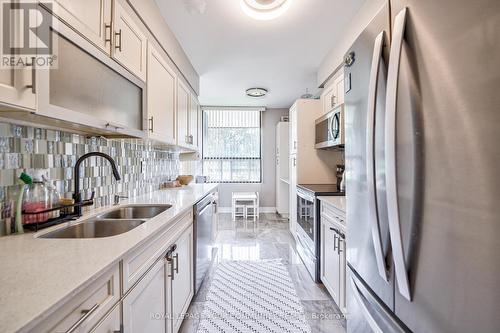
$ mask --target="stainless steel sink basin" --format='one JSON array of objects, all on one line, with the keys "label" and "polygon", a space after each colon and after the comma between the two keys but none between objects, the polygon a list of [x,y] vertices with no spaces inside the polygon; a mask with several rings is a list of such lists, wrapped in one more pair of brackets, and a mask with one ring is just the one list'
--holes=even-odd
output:
[{"label": "stainless steel sink basin", "polygon": [[98,238],[114,236],[127,232],[135,228],[145,222],[145,220],[135,219],[103,219],[100,218],[96,219],[92,219],[64,228],[56,230],[40,236],[40,238]]},{"label": "stainless steel sink basin", "polygon": [[172,207],[171,205],[128,205],[110,211],[106,213],[100,215],[99,218],[108,219],[147,219],[152,218]]}]

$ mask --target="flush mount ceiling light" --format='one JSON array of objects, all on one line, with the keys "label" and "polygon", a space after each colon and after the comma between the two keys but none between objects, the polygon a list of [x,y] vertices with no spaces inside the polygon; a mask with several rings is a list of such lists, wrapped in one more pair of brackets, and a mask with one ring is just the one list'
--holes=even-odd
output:
[{"label": "flush mount ceiling light", "polygon": [[249,16],[254,19],[259,20],[270,20],[274,19],[278,17],[288,10],[293,0],[240,0],[240,4],[243,11]]},{"label": "flush mount ceiling light", "polygon": [[246,90],[246,95],[253,98],[257,98],[264,97],[267,93],[269,91],[263,88],[250,88]]}]

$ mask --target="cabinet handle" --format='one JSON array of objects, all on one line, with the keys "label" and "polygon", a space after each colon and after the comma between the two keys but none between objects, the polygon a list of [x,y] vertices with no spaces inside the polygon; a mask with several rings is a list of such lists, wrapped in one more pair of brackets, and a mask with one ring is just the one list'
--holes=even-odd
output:
[{"label": "cabinet handle", "polygon": [[295,151],[297,148],[297,141],[294,141],[294,145],[293,146]]},{"label": "cabinet handle", "polygon": [[149,119],[150,126],[149,130],[152,134],[154,131],[154,119],[152,115]]},{"label": "cabinet handle", "polygon": [[83,315],[78,319],[78,321],[73,324],[66,332],[67,333],[71,333],[75,332],[78,327],[89,317],[96,311],[99,306],[99,304],[97,303],[88,310],[83,310],[81,311]]},{"label": "cabinet handle", "polygon": [[174,270],[177,275],[179,272],[179,256],[177,252],[173,257],[175,264],[175,266]]},{"label": "cabinet handle", "polygon": [[343,240],[342,239],[341,237],[338,237],[338,241],[337,252],[339,255],[344,251],[341,248],[341,244]]},{"label": "cabinet handle", "polygon": [[293,166],[296,166],[296,158],[293,158]]},{"label": "cabinet handle", "polygon": [[[172,253],[176,250],[177,246],[177,245],[174,244],[167,252],[165,256],[165,259],[170,266],[170,271],[171,273],[167,276],[172,279],[172,282],[175,278],[173,262]],[[176,255],[177,257],[177,254]]]},{"label": "cabinet handle", "polygon": [[31,57],[31,63],[25,65],[27,66],[31,66],[31,85],[27,85],[26,88],[31,88],[33,94],[36,94],[37,87],[36,86],[36,68],[35,63],[36,65],[35,59],[36,59],[35,57]]},{"label": "cabinet handle", "polygon": [[[122,31],[120,28],[118,32],[115,32],[115,49],[118,49],[121,53],[122,49]],[[116,40],[116,36],[117,38],[118,36],[119,44],[117,44]]]},{"label": "cabinet handle", "polygon": [[[111,45],[111,35],[112,37],[111,28],[111,24],[105,24],[105,41],[104,39],[105,45],[109,42]],[[108,29],[109,31],[109,39],[108,36]]]},{"label": "cabinet handle", "polygon": [[114,125],[110,123],[106,123],[105,128],[112,128],[116,131],[122,130],[125,128],[115,125]]},{"label": "cabinet handle", "polygon": [[334,236],[334,252],[337,251],[337,241],[338,237],[336,233]]}]

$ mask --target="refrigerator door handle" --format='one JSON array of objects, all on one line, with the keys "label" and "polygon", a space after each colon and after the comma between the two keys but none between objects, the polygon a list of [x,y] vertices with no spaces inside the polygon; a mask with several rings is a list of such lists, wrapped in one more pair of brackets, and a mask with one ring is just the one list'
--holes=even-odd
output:
[{"label": "refrigerator door handle", "polygon": [[403,244],[399,214],[399,208],[397,186],[396,143],[396,115],[399,71],[405,28],[407,10],[405,7],[395,18],[390,54],[390,61],[388,70],[386,103],[385,134],[385,146],[386,186],[389,229],[394,261],[396,277],[401,295],[411,302],[411,295],[408,276],[403,249]]},{"label": "refrigerator door handle", "polygon": [[350,265],[347,266],[350,272],[349,279],[353,295],[361,310],[365,319],[374,333],[406,333],[410,332],[408,328],[396,318],[394,314],[379,300],[376,294],[367,287]]},{"label": "refrigerator door handle", "polygon": [[368,97],[368,107],[366,133],[366,160],[368,191],[368,212],[370,217],[372,238],[374,246],[375,254],[379,275],[387,282],[388,280],[382,244],[380,228],[380,222],[377,209],[377,203],[375,185],[375,118],[377,95],[377,86],[379,75],[380,62],[382,58],[382,49],[384,38],[384,30],[375,39],[370,75],[370,79]]},{"label": "refrigerator door handle", "polygon": [[354,297],[360,307],[364,317],[367,322],[374,333],[384,333],[384,331],[378,326],[377,322],[368,309],[368,307],[363,299],[363,297],[356,284],[351,274],[350,278],[350,282]]}]

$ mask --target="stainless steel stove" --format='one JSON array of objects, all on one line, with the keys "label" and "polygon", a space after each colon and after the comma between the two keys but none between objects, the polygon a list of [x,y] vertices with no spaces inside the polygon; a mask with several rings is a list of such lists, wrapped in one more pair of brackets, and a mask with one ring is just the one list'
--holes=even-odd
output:
[{"label": "stainless steel stove", "polygon": [[345,192],[339,191],[336,184],[301,184],[297,186],[297,228],[296,232],[297,240],[297,251],[307,269],[315,282],[320,283],[320,237],[319,233],[320,229],[320,222],[319,218],[320,214],[318,196],[344,196]]}]

